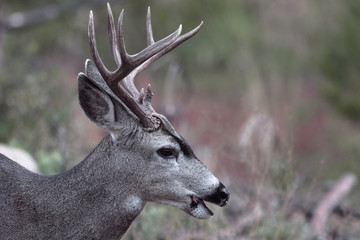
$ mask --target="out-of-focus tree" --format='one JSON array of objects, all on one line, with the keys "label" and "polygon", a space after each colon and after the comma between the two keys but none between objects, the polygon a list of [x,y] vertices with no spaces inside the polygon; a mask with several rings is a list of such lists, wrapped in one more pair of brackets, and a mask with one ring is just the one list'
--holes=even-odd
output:
[{"label": "out-of-focus tree", "polygon": [[[72,71],[70,67],[73,63],[65,56],[71,51],[74,57],[81,52],[81,45],[74,32],[78,30],[73,16],[62,14],[57,14],[58,5],[53,1],[51,6],[43,1],[26,1],[26,3],[18,1],[1,3],[0,26],[0,49],[1,53],[0,76],[0,141],[24,148],[38,158],[40,154],[53,151],[59,147],[59,129],[68,124],[68,117],[73,99],[74,90],[65,85]],[[43,9],[41,14],[35,14]]]},{"label": "out-of-focus tree", "polygon": [[[325,24],[321,26],[321,35],[319,45],[321,51],[319,65],[321,70],[324,75],[325,79],[321,87],[322,94],[325,98],[337,111],[351,120],[359,123],[360,117],[360,30],[359,26],[360,18],[360,2],[355,0],[347,0],[335,5],[338,7],[330,10],[328,18],[332,17],[330,25]],[[325,1],[321,4],[327,4]]]}]

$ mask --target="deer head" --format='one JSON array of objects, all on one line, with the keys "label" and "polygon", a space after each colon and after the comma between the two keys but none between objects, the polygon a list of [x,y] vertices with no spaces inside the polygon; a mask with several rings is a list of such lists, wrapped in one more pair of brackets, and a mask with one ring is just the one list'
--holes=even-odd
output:
[{"label": "deer head", "polygon": [[[163,203],[180,208],[191,215],[198,218],[208,218],[213,215],[210,209],[205,205],[204,200],[223,206],[228,202],[229,194],[224,186],[196,157],[188,144],[174,129],[166,117],[156,112],[151,105],[151,99],[153,95],[149,84],[146,91],[142,88],[139,92],[134,84],[135,77],[150,64],[182,43],[197,33],[201,27],[203,23],[188,33],[181,35],[182,25],[173,33],[158,41],[154,41],[149,7],[146,21],[147,37],[147,47],[138,53],[133,55],[127,53],[124,40],[123,25],[124,10],[120,14],[116,31],[111,9],[108,3],[108,29],[111,49],[117,66],[116,71],[109,71],[103,63],[97,50],[94,30],[93,13],[90,11],[89,29],[89,39],[91,54],[95,64],[87,59],[85,73],[80,73],[78,78],[80,103],[86,114],[93,122],[107,131],[111,136],[111,142],[115,147],[114,152],[119,154],[116,164],[122,167],[121,171],[128,171],[132,173],[131,181],[136,183],[137,192],[132,194],[142,201],[151,201]],[[123,165],[125,160],[127,166]],[[127,159],[123,159],[126,154]]]}]

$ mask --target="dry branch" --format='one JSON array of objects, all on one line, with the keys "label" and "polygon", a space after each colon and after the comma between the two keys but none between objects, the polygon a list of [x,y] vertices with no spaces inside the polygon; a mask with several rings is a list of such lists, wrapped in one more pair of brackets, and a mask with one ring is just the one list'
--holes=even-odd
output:
[{"label": "dry branch", "polygon": [[320,240],[327,240],[327,229],[326,229],[328,217],[339,202],[343,197],[347,195],[355,183],[356,181],[356,176],[352,174],[347,174],[339,180],[339,181],[334,187],[319,203],[315,208],[314,215],[312,221],[312,225],[315,236]]}]

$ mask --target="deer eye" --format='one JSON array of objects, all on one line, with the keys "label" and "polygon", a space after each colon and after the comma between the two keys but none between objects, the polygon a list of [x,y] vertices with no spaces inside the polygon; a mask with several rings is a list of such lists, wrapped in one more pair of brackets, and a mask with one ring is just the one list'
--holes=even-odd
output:
[{"label": "deer eye", "polygon": [[170,158],[177,157],[177,153],[175,149],[167,147],[164,147],[157,150],[157,152],[161,157],[169,159]]}]

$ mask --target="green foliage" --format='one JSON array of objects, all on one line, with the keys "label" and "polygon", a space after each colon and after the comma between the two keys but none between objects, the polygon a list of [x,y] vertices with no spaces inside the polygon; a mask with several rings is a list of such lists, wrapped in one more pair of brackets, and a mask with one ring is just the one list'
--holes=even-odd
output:
[{"label": "green foliage", "polygon": [[278,161],[274,161],[270,164],[269,169],[270,167],[269,177],[271,181],[271,185],[280,193],[283,194],[287,194],[292,187],[295,179],[295,175],[291,160],[287,159],[283,159],[285,160]]},{"label": "green foliage", "polygon": [[[2,42],[2,52],[0,70],[1,74],[0,79],[0,141],[6,143],[10,141],[16,141],[21,146],[29,151],[35,156],[40,149],[56,149],[58,144],[57,141],[57,132],[59,127],[67,124],[73,93],[69,88],[65,86],[64,81],[67,77],[66,66],[62,58],[63,52],[68,50],[68,43],[64,38],[71,30],[67,23],[74,20],[70,18],[63,21],[51,21],[18,31],[0,33]],[[10,4],[6,4],[6,9],[15,11],[20,9],[15,0]],[[38,3],[32,2],[34,6]],[[24,4],[22,9],[26,8]]]},{"label": "green foliage", "polygon": [[302,239],[307,240],[311,239],[307,233],[303,231],[305,222],[297,220],[291,220],[287,219],[284,215],[280,213],[270,214],[254,228],[251,232],[250,236],[256,239],[273,240],[289,240],[296,239],[300,240]]},{"label": "green foliage", "polygon": [[[349,169],[356,175],[360,176],[360,167],[359,163],[360,155],[360,135],[352,135],[350,136],[340,131],[333,133],[337,135],[334,142],[332,143],[337,150],[337,155],[327,157],[333,162],[331,168],[325,167],[320,174],[329,176],[333,179],[339,178],[339,176],[344,172],[349,172]],[[355,191],[359,190],[358,192],[360,193],[360,188],[355,188]]]},{"label": "green foliage", "polygon": [[[33,152],[38,148],[45,148],[54,146],[54,138],[57,134],[57,127],[66,121],[69,108],[67,103],[68,99],[64,98],[67,94],[65,90],[53,81],[49,81],[48,75],[41,72],[29,73],[19,77],[21,88],[12,84],[5,83],[5,85],[11,85],[0,88],[4,91],[0,98],[2,113],[0,117],[1,126],[0,131],[0,140],[6,143],[10,139],[16,139],[20,144]],[[53,79],[58,79],[56,72],[50,73]],[[16,77],[10,80],[16,81]],[[31,128],[31,134],[27,133]]]},{"label": "green foliage", "polygon": [[[177,235],[201,233],[201,236],[197,235],[197,239],[206,239],[216,233],[227,225],[227,219],[221,210],[216,212],[216,219],[214,218],[207,220],[200,220],[192,217],[178,209],[173,208],[166,206],[160,206],[157,204],[150,204],[152,203],[146,205],[144,209],[133,223],[128,231],[124,236],[124,240],[137,239],[137,240],[144,239],[174,239]],[[200,228],[202,232],[199,232]]]},{"label": "green foliage", "polygon": [[359,122],[360,118],[360,32],[358,24],[360,20],[360,2],[353,0],[347,0],[342,3],[344,9],[335,15],[337,24],[334,26],[321,26],[330,30],[321,36],[321,48],[320,67],[326,79],[321,86],[321,91],[323,95],[336,110],[351,120]]},{"label": "green foliage", "polygon": [[38,163],[39,168],[41,173],[48,175],[56,174],[62,171],[62,165],[63,164],[61,154],[57,151],[46,152],[44,151],[40,151],[37,155]]}]

